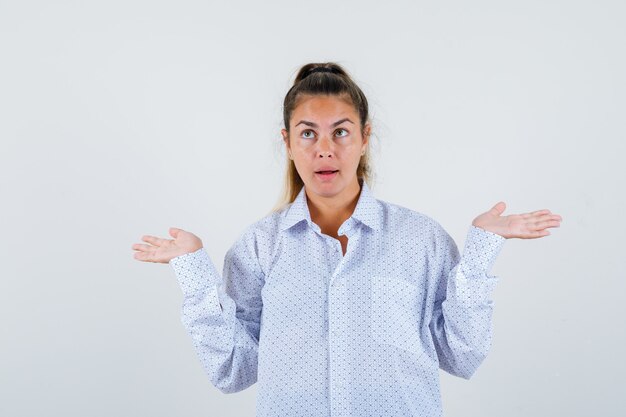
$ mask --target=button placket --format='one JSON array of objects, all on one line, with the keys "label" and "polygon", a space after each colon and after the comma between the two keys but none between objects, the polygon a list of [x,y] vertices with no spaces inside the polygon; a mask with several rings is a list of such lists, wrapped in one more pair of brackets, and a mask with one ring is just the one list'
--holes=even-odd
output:
[{"label": "button placket", "polygon": [[[331,282],[328,290],[329,310],[329,349],[331,396],[331,415],[336,416],[342,416],[346,415],[346,404],[342,401],[345,397],[345,390],[348,386],[347,375],[344,374],[345,370],[342,364],[346,364],[346,344],[344,339],[346,327],[346,291],[345,280],[346,278],[342,272],[346,262],[346,258],[342,252],[341,242],[337,239],[331,238],[333,250],[332,254],[336,257],[335,269],[331,274]],[[349,241],[351,238],[350,233],[351,229],[348,225],[339,229],[339,235],[347,234]]]},{"label": "button placket", "polygon": [[341,401],[345,396],[344,391],[347,385],[346,374],[345,376],[343,365],[346,361],[346,349],[344,337],[346,324],[345,319],[346,310],[345,299],[345,285],[341,284],[344,277],[338,276],[336,273],[332,275],[334,279],[329,290],[329,325],[330,327],[329,347],[331,395],[331,402],[333,410],[332,415],[343,415],[342,411],[345,406]]}]

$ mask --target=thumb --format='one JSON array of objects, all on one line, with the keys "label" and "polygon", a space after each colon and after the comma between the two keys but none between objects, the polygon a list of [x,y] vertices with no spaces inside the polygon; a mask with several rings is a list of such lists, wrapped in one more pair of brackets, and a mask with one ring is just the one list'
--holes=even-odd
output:
[{"label": "thumb", "polygon": [[501,201],[500,201],[491,208],[490,211],[493,214],[499,216],[503,213],[506,207],[506,206],[505,202]]},{"label": "thumb", "polygon": [[182,230],[177,228],[171,227],[169,230],[170,235],[175,238],[177,238],[179,233]]}]

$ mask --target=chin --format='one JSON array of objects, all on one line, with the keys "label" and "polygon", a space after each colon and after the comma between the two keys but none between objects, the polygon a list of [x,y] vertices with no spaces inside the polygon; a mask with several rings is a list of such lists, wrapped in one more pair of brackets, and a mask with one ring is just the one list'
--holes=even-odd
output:
[{"label": "chin", "polygon": [[343,188],[341,184],[331,183],[323,183],[321,184],[316,184],[309,188],[317,194],[324,197],[332,197],[340,193]]}]

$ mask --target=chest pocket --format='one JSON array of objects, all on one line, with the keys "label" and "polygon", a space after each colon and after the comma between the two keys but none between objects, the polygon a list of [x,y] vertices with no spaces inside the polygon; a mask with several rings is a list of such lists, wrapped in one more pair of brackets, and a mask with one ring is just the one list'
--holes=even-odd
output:
[{"label": "chest pocket", "polygon": [[370,292],[371,298],[370,321],[370,332],[373,339],[379,343],[392,345],[410,352],[421,353],[422,349],[420,337],[420,329],[422,321],[420,315],[422,293],[417,285],[407,281],[386,276],[374,276],[371,280]]}]

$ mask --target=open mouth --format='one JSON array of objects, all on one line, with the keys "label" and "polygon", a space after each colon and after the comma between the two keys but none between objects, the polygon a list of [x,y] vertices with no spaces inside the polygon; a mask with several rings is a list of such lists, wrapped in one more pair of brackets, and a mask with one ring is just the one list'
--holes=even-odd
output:
[{"label": "open mouth", "polygon": [[335,170],[331,171],[316,171],[315,174],[323,181],[329,181],[335,178],[337,174],[338,170]]}]

